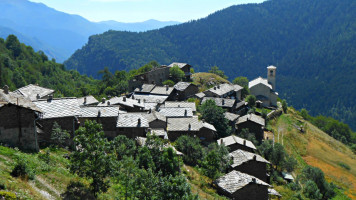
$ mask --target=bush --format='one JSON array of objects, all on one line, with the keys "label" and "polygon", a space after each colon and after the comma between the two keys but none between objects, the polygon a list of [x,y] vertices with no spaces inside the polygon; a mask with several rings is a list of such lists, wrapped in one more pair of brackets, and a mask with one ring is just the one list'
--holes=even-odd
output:
[{"label": "bush", "polygon": [[24,179],[28,179],[33,180],[35,177],[35,170],[28,165],[25,159],[20,159],[22,158],[18,159],[17,163],[11,173],[12,176],[15,177],[20,177]]},{"label": "bush", "polygon": [[351,169],[350,166],[345,163],[341,162],[338,162],[338,165],[342,167],[347,170],[350,170]]},{"label": "bush", "polygon": [[46,149],[45,153],[40,153],[38,154],[38,158],[43,161],[47,164],[51,163],[50,162],[50,150],[48,149]]},{"label": "bush", "polygon": [[162,82],[163,85],[167,85],[171,87],[173,87],[175,85],[174,81],[170,80],[166,80]]},{"label": "bush", "polygon": [[200,146],[200,141],[198,138],[194,138],[189,136],[184,135],[180,137],[179,137],[176,142],[176,148],[184,154],[183,158],[184,162],[193,166],[197,165],[199,160],[200,161],[203,157],[203,149],[201,145]]},{"label": "bush", "polygon": [[314,200],[318,200],[322,199],[322,194],[320,192],[316,183],[310,180],[309,179],[305,185],[303,192],[305,196],[309,198]]},{"label": "bush", "polygon": [[95,198],[87,187],[82,183],[78,181],[71,181],[67,187],[65,193],[64,193],[61,195],[62,199],[67,200],[82,200],[80,199],[94,200]]},{"label": "bush", "polygon": [[16,200],[17,198],[15,193],[4,191],[0,191],[0,199],[4,199],[3,198],[6,200]]}]

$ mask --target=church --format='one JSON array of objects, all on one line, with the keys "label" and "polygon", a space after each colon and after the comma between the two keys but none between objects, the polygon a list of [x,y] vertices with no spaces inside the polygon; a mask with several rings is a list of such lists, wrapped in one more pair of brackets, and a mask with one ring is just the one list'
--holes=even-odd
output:
[{"label": "church", "polygon": [[263,106],[266,107],[277,107],[277,102],[278,94],[276,91],[276,69],[278,69],[274,66],[268,66],[267,69],[267,79],[260,77],[257,78],[249,82],[249,86],[250,94],[255,96],[257,101],[261,101]]}]

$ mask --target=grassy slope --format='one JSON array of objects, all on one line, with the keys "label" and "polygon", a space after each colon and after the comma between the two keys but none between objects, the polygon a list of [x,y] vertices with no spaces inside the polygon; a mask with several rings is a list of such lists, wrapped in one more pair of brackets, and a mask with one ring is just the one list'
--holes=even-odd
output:
[{"label": "grassy slope", "polygon": [[[348,199],[344,197],[347,196],[352,199],[356,199],[356,156],[350,149],[340,142],[334,139],[313,125],[308,122],[305,122],[293,109],[289,109],[288,113],[271,122],[275,133],[275,138],[277,142],[282,143],[289,153],[293,154],[298,161],[298,167],[295,174],[298,174],[306,164],[320,168],[325,174],[327,180],[333,182],[342,188],[334,199]],[[284,196],[284,199],[288,199],[292,193],[285,187],[276,187]],[[305,124],[306,133],[302,133],[297,130],[294,125],[300,125]],[[350,166],[350,171],[340,166],[340,162]]]},{"label": "grassy slope", "polygon": [[200,73],[196,73],[192,75],[193,83],[199,87],[200,91],[205,91],[205,90],[210,88],[214,85],[215,85],[223,83],[230,83],[229,81],[215,74],[211,73],[202,72]]},{"label": "grassy slope", "polygon": [[[62,156],[68,152],[62,151],[50,152],[50,157],[51,161],[49,165],[46,165],[42,160],[38,158],[38,154],[23,153],[19,151],[13,149],[0,146],[0,184],[6,186],[6,190],[12,192],[16,193],[20,199],[60,199],[60,194],[63,193],[67,185],[71,179],[77,178],[70,174],[66,167],[68,161]],[[24,180],[20,178],[15,178],[10,175],[11,170],[15,167],[16,160],[19,156],[24,157],[29,161],[28,163],[36,169],[36,175],[35,180]]]}]

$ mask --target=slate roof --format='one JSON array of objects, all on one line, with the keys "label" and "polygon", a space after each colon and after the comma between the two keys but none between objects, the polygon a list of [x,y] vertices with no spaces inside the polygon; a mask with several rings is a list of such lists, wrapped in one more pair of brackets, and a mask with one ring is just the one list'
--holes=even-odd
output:
[{"label": "slate roof", "polygon": [[[81,97],[77,99],[80,106],[91,105],[95,105],[99,103],[99,101],[94,97],[90,95],[91,96]],[[86,102],[84,105],[84,100],[86,97]]]},{"label": "slate roof", "polygon": [[238,109],[246,105],[246,102],[244,101],[240,101],[236,100],[238,101],[235,106],[235,109]]},{"label": "slate roof", "polygon": [[168,139],[167,132],[163,129],[165,128],[151,128],[150,130],[151,134],[153,134],[157,136],[164,136],[165,139]]},{"label": "slate roof", "polygon": [[257,115],[250,113],[252,114],[248,114],[238,118],[238,119],[236,123],[236,124],[240,124],[248,121],[252,121],[262,126],[265,126],[265,119],[264,119],[261,117]]},{"label": "slate roof", "polygon": [[185,63],[182,63],[174,62],[167,67],[174,67],[176,65],[180,68],[182,68],[190,64]]},{"label": "slate roof", "polygon": [[141,114],[148,120],[149,123],[155,120],[166,121],[166,117],[160,113],[156,111],[154,111],[154,110],[150,113]]},{"label": "slate roof", "polygon": [[143,94],[134,94],[134,98],[137,99],[141,99],[141,102],[150,103],[164,103],[168,97],[167,95],[157,95],[151,94],[147,95]]},{"label": "slate roof", "polygon": [[255,145],[250,141],[236,136],[234,135],[232,135],[230,136],[217,140],[217,142],[220,146],[221,142],[223,142],[225,146],[229,146],[234,144],[237,143],[241,145],[244,145],[244,141],[246,142],[246,146],[253,149],[256,149]]},{"label": "slate roof", "polygon": [[30,84],[26,86],[25,86],[14,91],[14,93],[16,93],[22,95],[27,98],[28,98],[32,101],[38,100],[37,99],[37,94],[39,94],[39,97],[42,98],[46,96],[54,93],[55,91],[56,90],[46,88],[31,84]]},{"label": "slate roof", "polygon": [[144,110],[149,111],[147,110],[152,110],[156,109],[157,103],[144,103]]},{"label": "slate roof", "polygon": [[[88,118],[105,117],[117,117],[119,113],[121,114],[127,112],[119,110],[119,107],[114,107],[110,106],[108,107],[82,107],[80,108],[81,112],[81,116],[79,117]],[[100,114],[99,116],[99,112],[100,110]]]},{"label": "slate roof", "polygon": [[[144,115],[147,113],[125,113],[123,114],[119,114],[116,127],[123,128],[135,128],[133,127],[148,128],[149,126],[148,121]],[[139,120],[137,119],[140,119],[141,123],[139,126],[138,122]]]},{"label": "slate roof", "polygon": [[173,87],[163,86],[156,86],[151,92],[151,94],[166,95],[170,95],[172,92],[174,88]]},{"label": "slate roof", "polygon": [[226,83],[224,83],[209,89],[208,91],[209,91],[219,96],[221,96],[232,91],[236,91],[235,92],[243,89],[242,87],[238,85],[234,85]]},{"label": "slate roof", "polygon": [[1,88],[0,90],[0,107],[1,107],[7,104],[11,104],[15,105],[28,109],[39,112],[43,112],[40,108],[35,105],[31,100],[17,93],[9,92],[9,94],[5,94],[5,93]]},{"label": "slate roof", "polygon": [[109,100],[106,100],[105,103],[101,103],[97,105],[99,106],[103,106],[120,105],[130,107],[139,107],[144,108],[144,105],[142,101],[139,103],[137,99],[128,98],[124,96],[120,96],[122,97],[114,97]]},{"label": "slate roof", "polygon": [[179,91],[183,91],[187,89],[192,83],[186,82],[179,82],[175,84],[174,87],[175,89]]},{"label": "slate roof", "polygon": [[283,178],[287,180],[294,180],[293,176],[289,173],[286,172],[282,172]]},{"label": "slate roof", "polygon": [[215,127],[212,125],[198,120],[198,117],[192,117],[190,118],[167,118],[167,128],[168,132],[171,131],[198,131],[203,127],[209,128],[210,129],[214,131],[216,131]]},{"label": "slate roof", "polygon": [[233,121],[238,120],[236,119],[240,116],[238,115],[233,113],[227,112],[224,113],[225,118],[229,120],[229,121]]},{"label": "slate roof", "polygon": [[206,94],[202,92],[201,92],[194,95],[197,96],[195,97],[202,98],[206,96]]},{"label": "slate roof", "polygon": [[140,87],[135,89],[134,92],[150,93],[155,87],[155,85],[153,84],[144,84]]},{"label": "slate roof", "polygon": [[194,113],[196,111],[196,107],[195,102],[180,102],[166,101],[164,105],[164,107],[168,108],[173,107],[189,108],[191,108]]},{"label": "slate roof", "polygon": [[259,155],[257,154],[252,153],[245,151],[239,149],[235,151],[230,153],[229,155],[232,157],[233,163],[231,166],[233,168],[234,168],[241,165],[242,164],[247,162],[250,161],[254,160],[254,157],[256,157],[256,161],[259,162],[261,162],[269,164],[271,162],[269,162],[265,159]]},{"label": "slate roof", "polygon": [[259,179],[253,176],[240,172],[234,170],[219,178],[214,181],[217,186],[228,193],[232,194],[249,184],[256,184],[265,186],[269,187],[270,185]]},{"label": "slate roof", "polygon": [[192,109],[190,108],[188,108],[172,107],[166,108],[164,107],[159,109],[159,113],[160,113],[166,117],[192,117],[193,115]]},{"label": "slate roof", "polygon": [[76,98],[60,98],[62,99],[43,100],[39,100],[34,102],[35,105],[40,108],[43,112],[43,119],[56,118],[78,116],[82,115],[80,107]]},{"label": "slate roof", "polygon": [[204,97],[201,103],[203,103],[208,100],[214,100],[217,106],[221,107],[225,107],[232,108],[234,105],[236,101],[235,99],[218,98],[212,97]]},{"label": "slate roof", "polygon": [[279,194],[275,189],[269,188],[268,191],[269,196],[270,195],[282,197],[283,196]]},{"label": "slate roof", "polygon": [[249,82],[249,88],[251,88],[259,84],[261,84],[265,85],[271,89],[272,89],[272,87],[268,82],[268,80],[261,77],[259,77]]}]

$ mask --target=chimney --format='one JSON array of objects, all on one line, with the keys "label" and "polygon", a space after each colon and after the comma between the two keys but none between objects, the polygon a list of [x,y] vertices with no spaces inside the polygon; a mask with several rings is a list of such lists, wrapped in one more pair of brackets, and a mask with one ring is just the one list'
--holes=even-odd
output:
[{"label": "chimney", "polygon": [[124,95],[123,100],[125,103],[126,101],[126,97]]},{"label": "chimney", "polygon": [[[84,97],[84,104],[88,103],[87,102],[87,97]],[[39,96],[39,95],[38,94],[38,96]]]},{"label": "chimney", "polygon": [[184,115],[187,116],[187,110],[185,109]]},{"label": "chimney", "polygon": [[226,104],[225,103],[225,100],[223,98],[222,100],[222,105]]},{"label": "chimney", "polygon": [[138,103],[140,104],[141,103],[141,99],[137,99]]},{"label": "chimney", "polygon": [[253,157],[254,162],[255,161],[257,160],[257,156],[255,154]]},{"label": "chimney", "polygon": [[244,146],[246,146],[246,140],[244,140],[243,143]]},{"label": "chimney", "polygon": [[47,102],[51,102],[53,99],[53,95],[49,95],[48,100],[47,98]]},{"label": "chimney", "polygon": [[105,103],[106,99],[104,98],[102,98],[101,102],[104,103]]},{"label": "chimney", "polygon": [[98,112],[97,117],[101,117],[101,110],[98,110]]},{"label": "chimney", "polygon": [[255,183],[256,183],[256,178],[252,178],[252,182]]},{"label": "chimney", "polygon": [[141,125],[141,120],[142,119],[138,118],[138,127],[142,126]]},{"label": "chimney", "polygon": [[131,98],[134,99],[135,99],[134,95],[132,95]]},{"label": "chimney", "polygon": [[189,132],[191,129],[191,124],[189,122],[188,127]]},{"label": "chimney", "polygon": [[109,100],[107,103],[108,106],[111,104]]},{"label": "chimney", "polygon": [[214,90],[216,90],[216,86],[214,86]]},{"label": "chimney", "polygon": [[220,140],[220,145],[224,144],[223,139]]},{"label": "chimney", "polygon": [[38,93],[36,96],[37,101],[39,98],[40,100],[40,95]]},{"label": "chimney", "polygon": [[166,91],[170,90],[169,89],[169,85],[166,85]]},{"label": "chimney", "polygon": [[9,88],[6,84],[3,88],[5,94],[9,94]]},{"label": "chimney", "polygon": [[148,113],[152,113],[152,109],[150,108]]},{"label": "chimney", "polygon": [[220,85],[218,85],[217,88],[220,89]]}]

